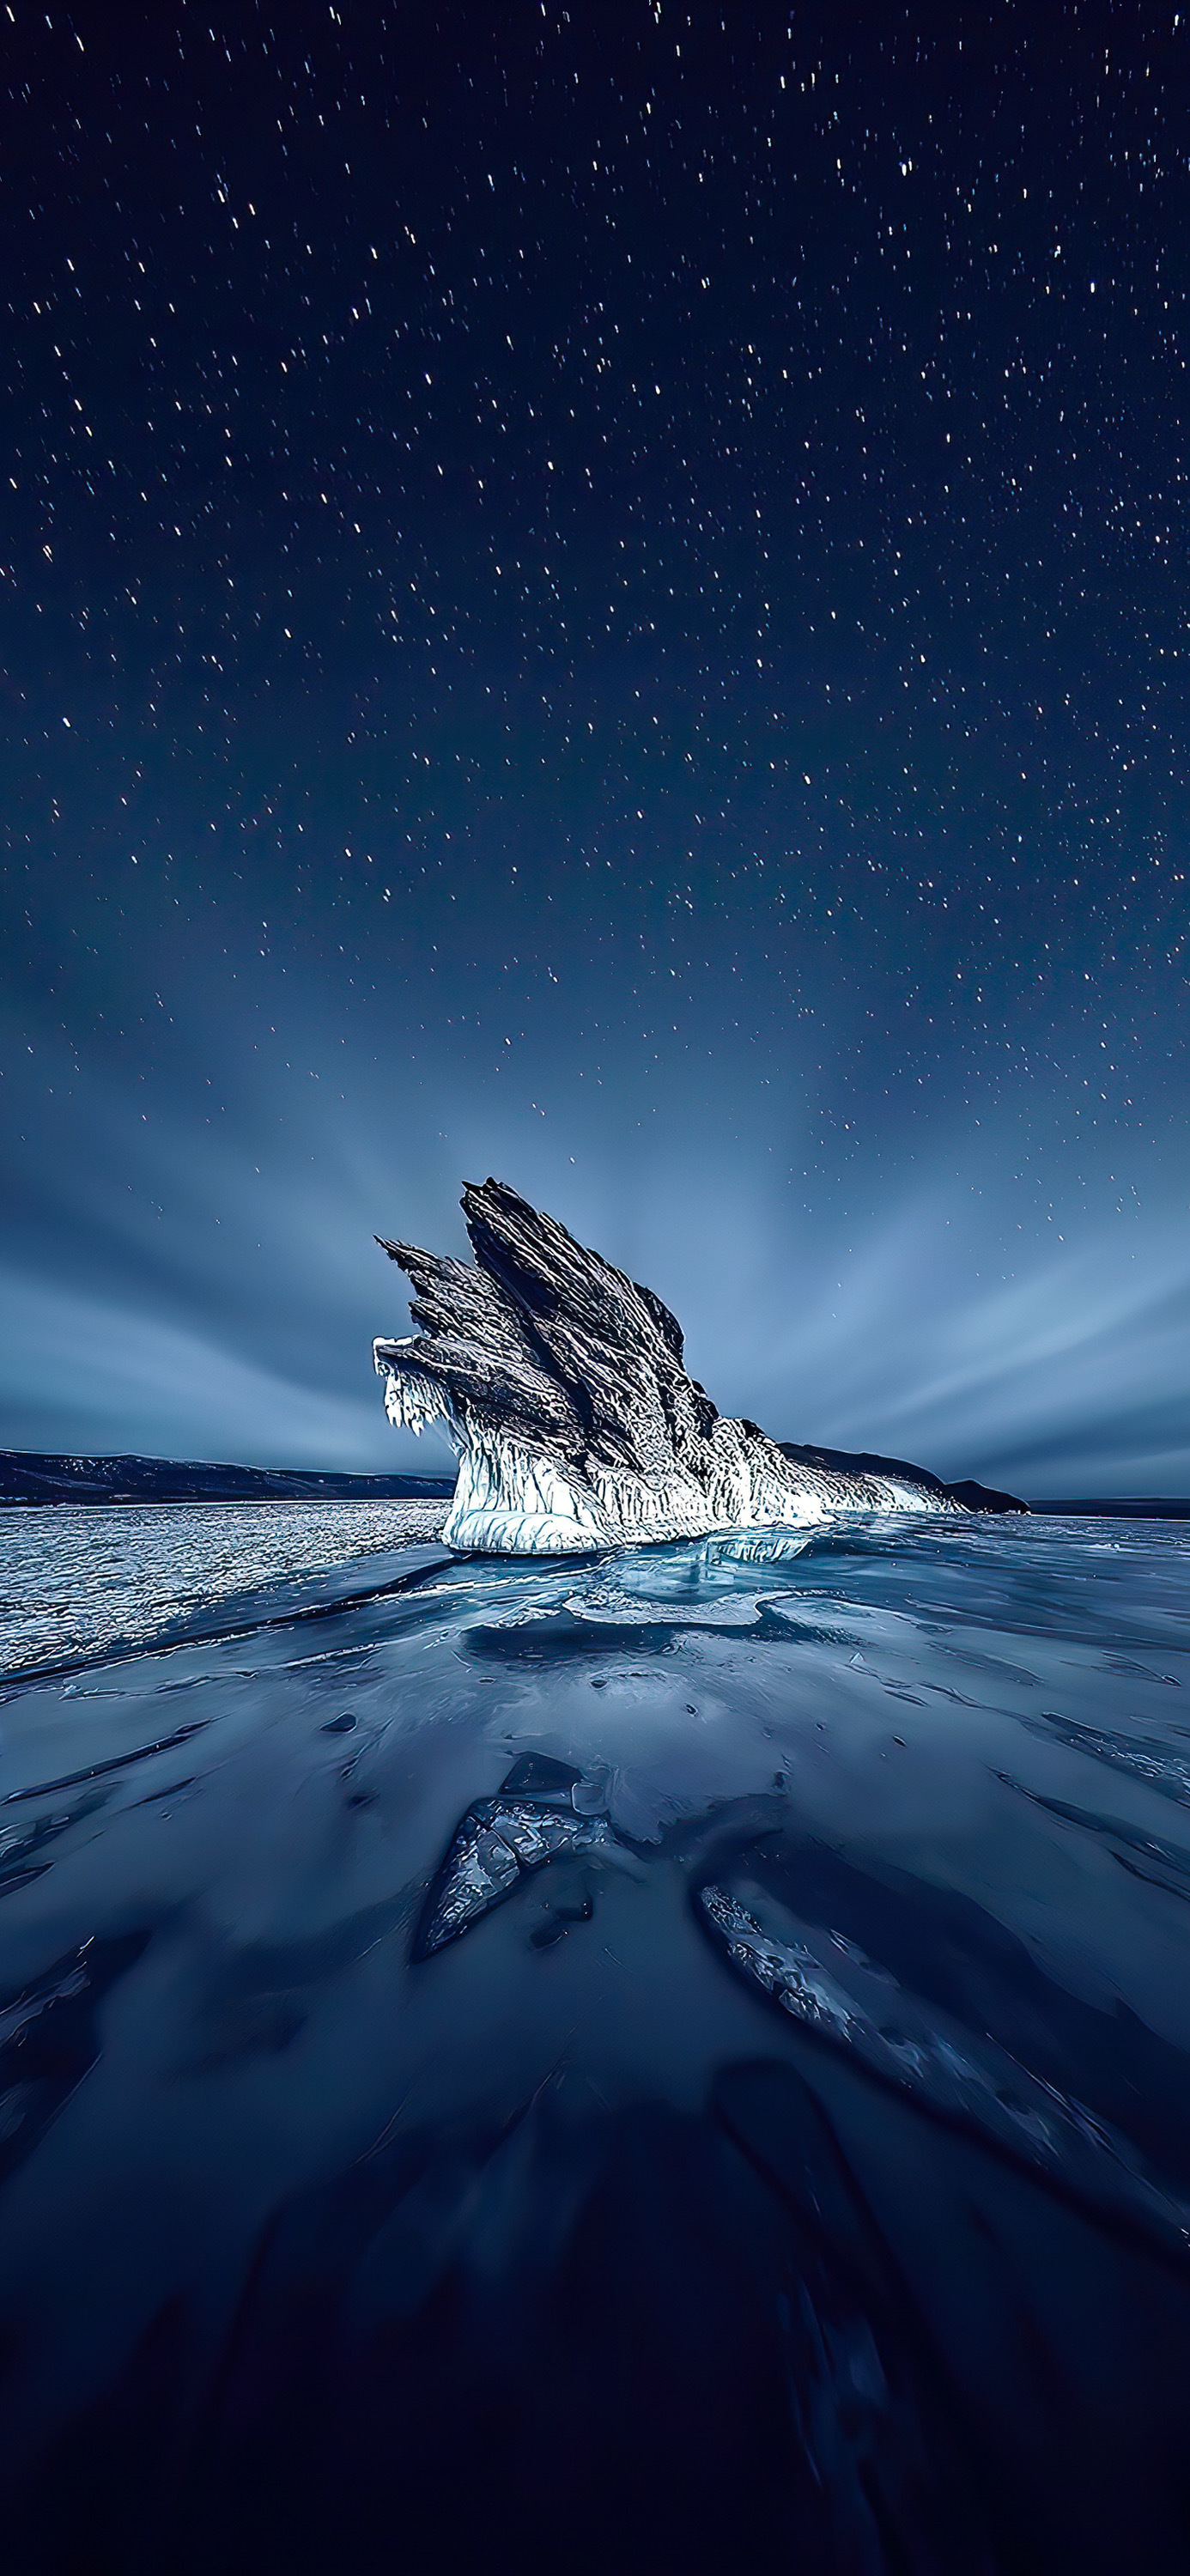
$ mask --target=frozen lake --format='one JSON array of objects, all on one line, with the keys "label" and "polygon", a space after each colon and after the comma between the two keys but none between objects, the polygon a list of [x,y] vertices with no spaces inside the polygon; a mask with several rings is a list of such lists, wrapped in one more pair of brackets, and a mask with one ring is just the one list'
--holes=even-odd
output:
[{"label": "frozen lake", "polygon": [[[396,1504],[15,1512],[0,1528],[9,1673],[0,1707],[0,2439],[9,2567],[36,2576],[107,2565],[127,2576],[338,2576],[338,2570],[801,2571],[848,2576],[1185,2571],[1190,2362],[1190,1526],[1176,1522],[902,1519],[824,1532],[784,1561],[715,1541],[566,1564],[453,1562]],[[42,1679],[12,1668],[54,1658],[76,1667]]]},{"label": "frozen lake", "polygon": [[438,1535],[446,1505],[418,1499],[377,1502],[174,1504],[13,1508],[0,1515],[0,1671],[87,1655],[144,1639],[167,1625],[191,1622],[264,1585],[316,1573]]}]

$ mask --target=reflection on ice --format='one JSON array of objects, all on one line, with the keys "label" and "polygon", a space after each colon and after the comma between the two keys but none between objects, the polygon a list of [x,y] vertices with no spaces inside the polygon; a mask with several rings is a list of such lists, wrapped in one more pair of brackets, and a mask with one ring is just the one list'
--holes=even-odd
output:
[{"label": "reflection on ice", "polygon": [[750,1564],[779,1564],[805,1554],[812,1543],[808,1533],[787,1530],[750,1532],[714,1543],[720,1561]]},{"label": "reflection on ice", "polygon": [[43,2133],[94,2063],[100,2050],[99,2009],[108,1990],[130,1971],[145,1950],[148,1934],[137,1932],[104,1940],[86,1939],[75,1950],[49,1964],[0,2007],[0,2180],[34,2151]]},{"label": "reflection on ice", "polygon": [[1013,1788],[1048,1813],[1103,1840],[1119,1864],[1169,1893],[1190,1901],[1190,1850],[1150,1832],[1143,1831],[1121,1819],[1100,1814],[1025,1787],[1006,1772],[998,1775],[1007,1787]]},{"label": "reflection on ice", "polygon": [[1090,1727],[1074,1719],[1046,1711],[1030,1721],[1036,1733],[1049,1735],[1072,1751],[1138,1778],[1159,1795],[1190,1806],[1190,1754],[1173,1747],[1163,1738],[1143,1733]]}]

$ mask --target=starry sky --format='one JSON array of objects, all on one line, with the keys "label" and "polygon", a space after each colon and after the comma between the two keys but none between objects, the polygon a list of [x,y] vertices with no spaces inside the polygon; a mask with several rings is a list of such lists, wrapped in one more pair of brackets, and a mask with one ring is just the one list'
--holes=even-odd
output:
[{"label": "starry sky", "polygon": [[460,1183],[495,1172],[665,1296],[715,1401],[788,1438],[880,1448],[1035,1494],[1190,1491],[1190,1263],[1186,1061],[1190,16],[1162,6],[671,4],[671,0],[340,0],[164,0],[0,5],[5,423],[0,550],[4,747],[0,1179],[0,1444],[425,1471],[448,1457],[385,1427],[369,1344],[407,1316],[376,1231],[461,1251]]}]

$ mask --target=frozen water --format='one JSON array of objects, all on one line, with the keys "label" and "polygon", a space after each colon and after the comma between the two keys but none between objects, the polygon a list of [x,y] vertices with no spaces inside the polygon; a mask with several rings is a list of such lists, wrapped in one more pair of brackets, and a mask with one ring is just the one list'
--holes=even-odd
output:
[{"label": "frozen water", "polygon": [[50,1661],[81,1657],[149,1637],[167,1623],[186,1622],[264,1584],[322,1571],[439,1536],[446,1508],[431,1498],[374,1502],[191,1504],[14,1508],[0,1515],[0,1673]]},{"label": "frozen water", "polygon": [[[728,1538],[624,1553],[613,1564],[456,1562],[433,1543],[330,1567],[311,1536],[251,1597],[238,1510],[128,1514],[163,1533],[162,1562],[108,1563],[107,1635],[157,1644],[5,1688],[0,1713],[0,2441],[9,2564],[40,2576],[86,2564],[293,2576],[373,2565],[670,2569],[1075,2576],[1185,2570],[1184,2460],[1190,2419],[1190,1528],[923,1517],[833,1527],[769,1558]],[[44,1598],[84,1597],[71,1522],[114,1514],[40,1514]],[[205,1569],[187,1554],[194,1520],[209,1529]]]}]

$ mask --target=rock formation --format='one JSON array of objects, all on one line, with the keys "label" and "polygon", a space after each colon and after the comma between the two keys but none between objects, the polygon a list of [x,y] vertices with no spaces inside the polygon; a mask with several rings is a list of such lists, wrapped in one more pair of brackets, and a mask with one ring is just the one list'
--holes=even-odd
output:
[{"label": "rock formation", "polygon": [[952,1512],[964,1507],[937,1480],[914,1472],[838,1466],[818,1457],[790,1458],[752,1422],[725,1419],[683,1365],[683,1337],[676,1319],[653,1292],[638,1285],[501,1182],[466,1186],[462,1200],[475,1261],[440,1258],[408,1245],[377,1239],[412,1281],[414,1334],[373,1346],[391,1422],[415,1430],[441,1420],[459,1459],[457,1483],[442,1538],[460,1552],[514,1554],[581,1552],[744,1529],[801,1529],[854,1512]]}]

